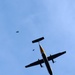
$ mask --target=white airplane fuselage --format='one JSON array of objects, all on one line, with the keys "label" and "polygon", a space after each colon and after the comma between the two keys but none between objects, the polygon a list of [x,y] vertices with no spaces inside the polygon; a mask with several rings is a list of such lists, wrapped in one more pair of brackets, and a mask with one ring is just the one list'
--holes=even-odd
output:
[{"label": "white airplane fuselage", "polygon": [[41,54],[46,66],[48,71],[50,75],[54,75],[52,73],[52,71],[47,58],[43,48],[42,49],[41,45],[39,45]]}]

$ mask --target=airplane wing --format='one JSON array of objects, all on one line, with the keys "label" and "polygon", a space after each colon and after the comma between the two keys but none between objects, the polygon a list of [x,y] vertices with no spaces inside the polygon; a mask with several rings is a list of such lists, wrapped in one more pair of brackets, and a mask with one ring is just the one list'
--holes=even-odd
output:
[{"label": "airplane wing", "polygon": [[66,53],[66,51],[58,53],[57,54],[51,55],[48,57],[47,56],[48,60],[52,60]]},{"label": "airplane wing", "polygon": [[25,66],[26,68],[37,65],[40,65],[45,62],[43,61],[45,60],[41,59],[39,60],[38,58],[38,61],[36,61],[30,64]]},{"label": "airplane wing", "polygon": [[[31,67],[36,65],[40,65],[42,68],[42,65],[40,64],[44,63],[44,60],[42,59],[39,60],[34,62],[30,64],[25,66],[26,68]],[[66,53],[66,51],[58,53],[57,54],[51,55],[48,57],[47,57],[49,61],[54,59]]]}]

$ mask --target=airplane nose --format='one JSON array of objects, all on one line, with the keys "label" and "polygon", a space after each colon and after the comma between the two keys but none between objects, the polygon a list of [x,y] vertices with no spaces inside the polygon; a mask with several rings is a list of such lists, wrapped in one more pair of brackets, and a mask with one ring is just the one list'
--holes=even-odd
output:
[{"label": "airplane nose", "polygon": [[53,75],[52,71],[49,71],[49,74],[52,75]]}]

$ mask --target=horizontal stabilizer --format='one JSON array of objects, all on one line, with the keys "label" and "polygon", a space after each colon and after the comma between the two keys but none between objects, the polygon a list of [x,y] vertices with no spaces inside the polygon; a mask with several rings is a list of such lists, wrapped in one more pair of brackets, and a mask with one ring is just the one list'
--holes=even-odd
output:
[{"label": "horizontal stabilizer", "polygon": [[40,37],[42,38],[39,38],[35,40],[32,41],[32,43],[35,43],[40,41],[44,39],[44,37]]}]

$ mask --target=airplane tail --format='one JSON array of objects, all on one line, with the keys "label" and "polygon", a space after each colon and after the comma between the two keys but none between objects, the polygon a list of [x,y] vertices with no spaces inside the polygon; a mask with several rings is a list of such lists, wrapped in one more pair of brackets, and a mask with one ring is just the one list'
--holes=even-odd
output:
[{"label": "airplane tail", "polygon": [[43,37],[36,39],[31,42],[34,43],[44,40],[43,39],[45,38]]}]

